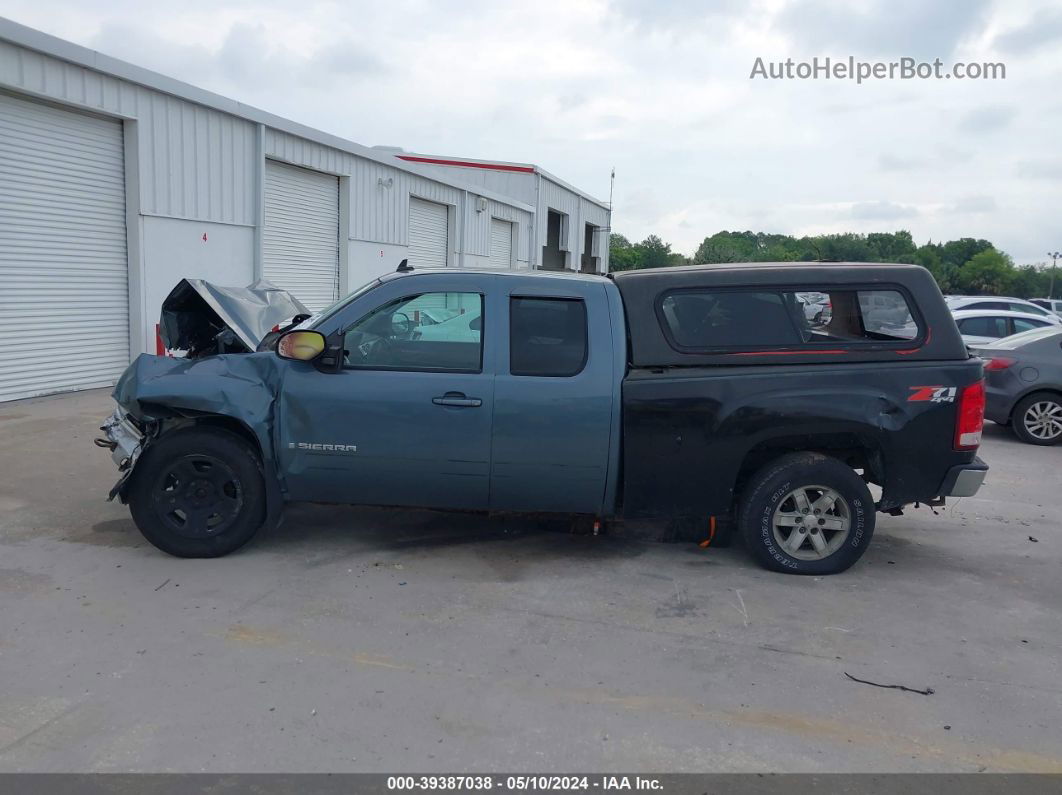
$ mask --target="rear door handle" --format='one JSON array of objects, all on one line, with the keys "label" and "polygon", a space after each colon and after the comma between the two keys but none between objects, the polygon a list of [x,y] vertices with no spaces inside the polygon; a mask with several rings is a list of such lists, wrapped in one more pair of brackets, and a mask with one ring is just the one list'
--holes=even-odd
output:
[{"label": "rear door handle", "polygon": [[437,405],[459,407],[480,407],[482,404],[482,400],[478,398],[471,398],[460,392],[448,392],[444,395],[432,399],[433,404]]}]

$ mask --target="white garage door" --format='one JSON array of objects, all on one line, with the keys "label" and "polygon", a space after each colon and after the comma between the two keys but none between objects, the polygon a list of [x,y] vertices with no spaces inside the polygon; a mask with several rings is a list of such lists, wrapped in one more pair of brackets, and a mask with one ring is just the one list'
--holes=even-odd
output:
[{"label": "white garage door", "polygon": [[510,222],[491,218],[491,235],[489,261],[492,266],[510,268],[512,261],[512,250],[513,224]]},{"label": "white garage door", "polygon": [[447,247],[448,209],[447,205],[428,201],[410,196],[409,217],[409,245],[408,254],[409,264],[414,267],[447,267]]},{"label": "white garage door", "polygon": [[263,277],[291,293],[312,311],[316,312],[332,304],[338,297],[339,267],[339,185],[337,177],[273,161],[266,160],[265,172],[263,243]]},{"label": "white garage door", "polygon": [[120,122],[80,114],[0,95],[0,400],[9,400],[54,392],[111,385],[129,363],[129,329],[122,128]]}]

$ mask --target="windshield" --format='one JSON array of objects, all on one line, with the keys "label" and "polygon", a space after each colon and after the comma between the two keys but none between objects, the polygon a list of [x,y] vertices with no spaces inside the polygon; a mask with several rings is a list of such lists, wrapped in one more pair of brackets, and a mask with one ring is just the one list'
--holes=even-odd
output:
[{"label": "windshield", "polygon": [[341,310],[347,305],[377,286],[381,283],[381,279],[376,279],[364,285],[348,295],[342,298],[330,306],[306,319],[295,327],[297,329],[313,329],[320,323],[325,321]]}]

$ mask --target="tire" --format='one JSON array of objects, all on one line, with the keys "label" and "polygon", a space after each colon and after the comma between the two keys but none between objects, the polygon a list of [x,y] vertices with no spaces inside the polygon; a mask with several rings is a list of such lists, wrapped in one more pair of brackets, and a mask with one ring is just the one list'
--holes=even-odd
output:
[{"label": "tire", "polygon": [[250,445],[235,434],[219,429],[192,428],[164,435],[146,449],[136,465],[127,495],[133,520],[146,539],[160,550],[181,558],[211,558],[229,554],[248,542],[263,523],[266,515],[264,483],[259,459]]},{"label": "tire", "polygon": [[875,509],[873,499],[864,481],[854,470],[838,460],[821,454],[806,452],[785,455],[764,466],[750,480],[743,494],[738,514],[738,527],[747,549],[760,564],[774,571],[797,574],[820,575],[839,573],[849,568],[862,556],[872,537],[875,524]]},{"label": "tire", "polygon": [[1059,444],[1062,440],[1062,396],[1048,392],[1038,392],[1027,396],[1018,402],[1013,412],[1011,426],[1017,438],[1026,443],[1043,446]]}]

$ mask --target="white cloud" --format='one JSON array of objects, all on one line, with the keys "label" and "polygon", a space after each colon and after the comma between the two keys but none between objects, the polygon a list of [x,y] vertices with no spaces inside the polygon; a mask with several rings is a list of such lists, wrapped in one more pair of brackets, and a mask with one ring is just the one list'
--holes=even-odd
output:
[{"label": "white cloud", "polygon": [[860,220],[882,221],[889,222],[916,217],[919,213],[918,209],[909,205],[903,205],[887,201],[880,200],[868,202],[861,202],[851,205],[851,217]]}]

